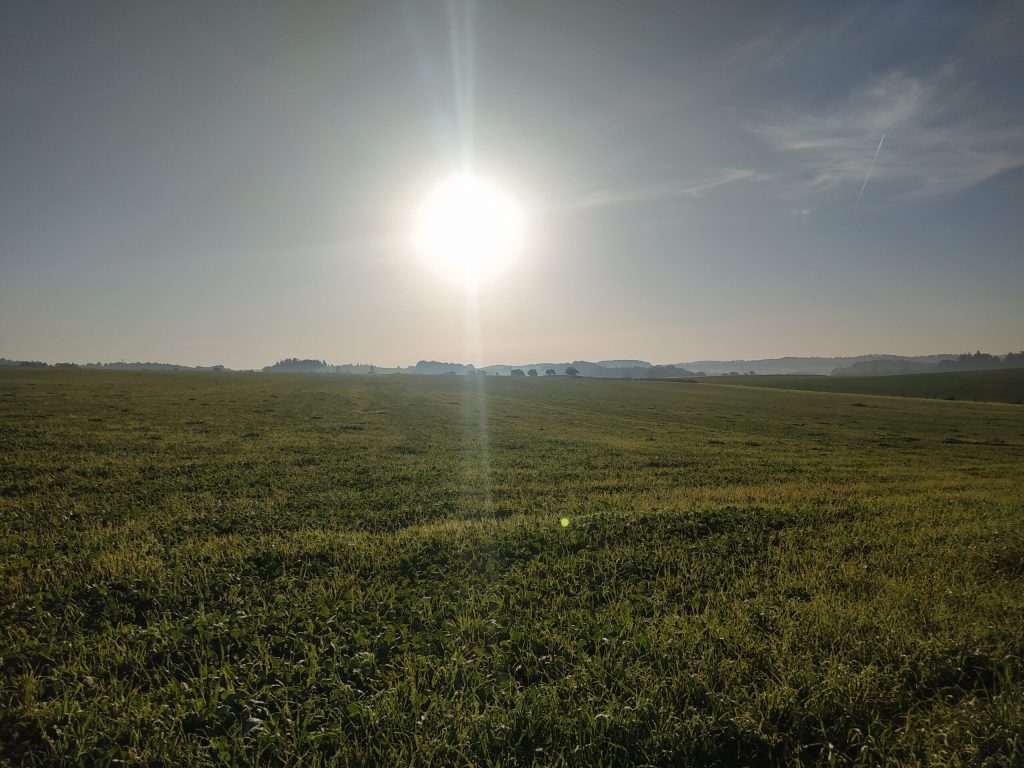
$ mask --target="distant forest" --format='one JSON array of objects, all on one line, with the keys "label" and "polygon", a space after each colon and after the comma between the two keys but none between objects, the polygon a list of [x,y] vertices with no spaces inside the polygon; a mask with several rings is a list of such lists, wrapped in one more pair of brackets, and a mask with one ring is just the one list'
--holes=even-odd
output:
[{"label": "distant forest", "polygon": [[861,361],[846,367],[836,367],[831,374],[835,376],[870,376],[936,372],[973,371],[1024,368],[1024,351],[998,356],[977,351],[960,355],[954,359],[944,360],[934,363],[916,362],[912,360],[900,360],[884,359]]}]

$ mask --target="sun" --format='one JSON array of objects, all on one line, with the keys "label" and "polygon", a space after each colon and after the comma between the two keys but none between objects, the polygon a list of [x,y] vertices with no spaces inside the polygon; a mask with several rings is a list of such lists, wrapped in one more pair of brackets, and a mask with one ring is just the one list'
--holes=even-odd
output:
[{"label": "sun", "polygon": [[474,286],[481,280],[495,273],[517,253],[522,245],[525,226],[524,213],[513,197],[492,182],[470,172],[460,172],[443,178],[432,187],[416,212],[413,236],[414,247],[450,277]]}]

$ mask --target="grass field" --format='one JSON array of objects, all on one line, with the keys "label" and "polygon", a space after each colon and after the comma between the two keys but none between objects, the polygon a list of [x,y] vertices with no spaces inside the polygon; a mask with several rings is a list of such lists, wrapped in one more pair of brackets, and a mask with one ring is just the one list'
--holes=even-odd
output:
[{"label": "grass field", "polygon": [[888,396],[929,398],[938,399],[999,402],[1024,404],[1024,369],[1007,369],[1005,370],[952,372],[880,376],[840,377],[836,376],[801,376],[785,375],[712,377],[701,380],[709,383],[730,384],[774,388]]},{"label": "grass field", "polygon": [[16,765],[752,765],[1024,765],[1024,407],[664,382],[390,376],[365,377],[3,370],[0,378],[0,763]]}]

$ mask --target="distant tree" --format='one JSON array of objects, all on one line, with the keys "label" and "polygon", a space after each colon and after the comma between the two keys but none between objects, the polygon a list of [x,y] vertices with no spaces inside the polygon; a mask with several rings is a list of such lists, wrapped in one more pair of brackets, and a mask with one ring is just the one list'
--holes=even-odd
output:
[{"label": "distant tree", "polygon": [[547,376],[554,376],[556,375],[556,371],[552,368],[548,368],[545,372],[546,377]]},{"label": "distant tree", "polygon": [[536,369],[531,369],[527,372],[527,376],[534,377],[538,376]]},{"label": "distant tree", "polygon": [[568,366],[565,371],[565,375],[572,377],[576,377],[579,376],[579,372],[574,366]]},{"label": "distant tree", "polygon": [[525,372],[521,369],[513,369],[510,373],[511,376],[516,376],[520,377],[525,376]]}]

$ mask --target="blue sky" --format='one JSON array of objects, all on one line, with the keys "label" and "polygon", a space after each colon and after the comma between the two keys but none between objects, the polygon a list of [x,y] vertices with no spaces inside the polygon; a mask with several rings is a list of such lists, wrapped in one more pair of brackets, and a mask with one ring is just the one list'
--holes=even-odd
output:
[{"label": "blue sky", "polygon": [[[1024,92],[1019,86],[1024,8],[1020,3],[620,3],[481,2],[306,4],[6,3],[0,11],[0,356],[50,360],[154,360],[249,367],[290,355],[402,365],[424,358],[490,363],[636,356],[658,362],[749,357],[1016,350],[1024,346]],[[478,170],[516,194],[529,213],[527,243],[519,259],[481,289],[471,311],[463,287],[426,267],[407,245],[413,210],[428,188],[469,156]]]}]

